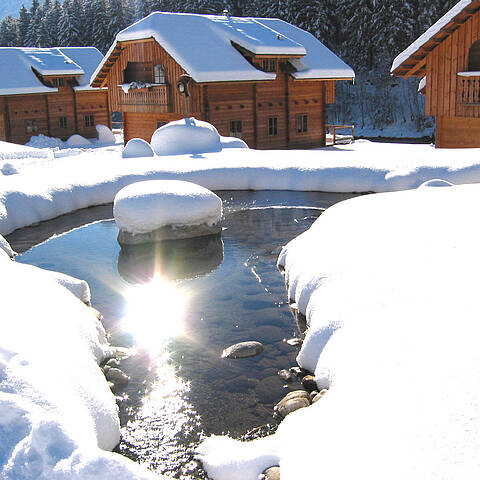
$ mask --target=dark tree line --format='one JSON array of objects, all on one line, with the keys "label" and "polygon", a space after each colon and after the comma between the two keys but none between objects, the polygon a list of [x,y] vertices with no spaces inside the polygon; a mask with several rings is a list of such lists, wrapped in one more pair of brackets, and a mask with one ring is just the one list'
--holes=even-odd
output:
[{"label": "dark tree line", "polygon": [[394,57],[452,6],[457,0],[63,0],[34,0],[30,8],[21,7],[18,18],[7,16],[0,24],[0,46],[95,46],[104,53],[111,44],[117,32],[153,11],[165,11],[220,14],[227,9],[231,15],[241,16],[279,17],[309,31],[338,54],[358,72],[386,69]]}]

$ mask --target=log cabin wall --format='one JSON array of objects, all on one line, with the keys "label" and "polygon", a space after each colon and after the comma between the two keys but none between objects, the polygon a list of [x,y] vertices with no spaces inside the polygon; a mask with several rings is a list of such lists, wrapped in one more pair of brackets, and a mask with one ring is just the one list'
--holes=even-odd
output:
[{"label": "log cabin wall", "polygon": [[108,95],[107,91],[104,90],[100,91],[82,91],[76,92],[76,101],[75,106],[77,118],[77,133],[87,138],[93,138],[97,137],[97,133],[95,125],[104,125],[111,128],[111,118],[108,107]]},{"label": "log cabin wall", "polygon": [[[456,73],[468,71],[468,63],[470,47],[480,38],[480,12],[477,12],[455,31],[452,33],[427,56],[426,61],[427,86],[426,91],[426,115],[442,117],[463,117],[480,118],[480,100],[476,102],[462,101],[462,81],[471,77],[459,77]],[[476,86],[480,93],[480,83]]]}]

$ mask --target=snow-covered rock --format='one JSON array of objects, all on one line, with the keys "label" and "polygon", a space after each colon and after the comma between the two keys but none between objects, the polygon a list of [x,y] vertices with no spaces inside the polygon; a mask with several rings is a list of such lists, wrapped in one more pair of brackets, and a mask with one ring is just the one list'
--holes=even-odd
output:
[{"label": "snow-covered rock", "polygon": [[122,155],[123,158],[133,158],[152,157],[154,156],[154,152],[150,144],[144,140],[139,138],[134,138],[129,140],[123,150]]},{"label": "snow-covered rock", "polygon": [[103,144],[115,144],[116,141],[115,136],[111,130],[107,126],[103,125],[97,125],[95,126],[98,136],[98,143]]},{"label": "snow-covered rock", "polygon": [[219,134],[215,127],[209,123],[192,118],[186,118],[181,120],[171,122],[161,127],[154,132],[151,141],[152,148],[157,155],[169,155],[192,154],[221,151],[222,147]]},{"label": "snow-covered rock", "polygon": [[124,188],[116,195],[114,203],[114,218],[120,230],[119,239],[120,243],[144,243],[148,241],[165,239],[184,238],[214,234],[222,231],[218,224],[222,216],[222,201],[217,195],[205,188],[190,182],[171,180],[152,180],[132,184]]},{"label": "snow-covered rock", "polygon": [[91,141],[77,134],[75,134],[68,138],[66,142],[67,145],[71,147],[84,147],[91,146]]},{"label": "snow-covered rock", "polygon": [[314,372],[318,388],[329,387],[328,393],[312,405],[289,414],[271,438],[244,444],[216,437],[206,440],[200,450],[202,461],[213,479],[256,480],[270,456],[279,463],[283,480],[312,477],[312,467],[324,478],[335,480],[351,478],[429,480],[441,478],[475,478],[480,470],[480,387],[479,310],[477,281],[480,262],[478,254],[480,185],[465,185],[446,188],[424,188],[401,192],[363,196],[337,204],[325,211],[309,230],[292,241],[282,250],[278,263],[284,267],[289,296],[306,316],[309,329],[297,359],[300,365]]}]

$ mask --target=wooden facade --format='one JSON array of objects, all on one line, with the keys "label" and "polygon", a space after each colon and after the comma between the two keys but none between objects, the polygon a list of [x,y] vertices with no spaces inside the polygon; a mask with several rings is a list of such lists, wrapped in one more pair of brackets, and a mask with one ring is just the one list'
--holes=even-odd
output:
[{"label": "wooden facade", "polygon": [[106,90],[82,90],[78,91],[74,90],[75,81],[74,77],[64,76],[40,77],[46,86],[54,86],[59,91],[46,93],[5,95],[0,96],[0,140],[21,144],[27,143],[31,137],[41,134],[65,140],[72,135],[77,133],[87,138],[97,138],[96,124],[102,124],[111,127],[111,120],[108,105],[108,96]]},{"label": "wooden facade", "polygon": [[436,146],[440,148],[455,148],[480,147],[480,1],[472,1],[468,6],[454,15],[449,12],[446,17],[449,21],[422,46],[392,70],[393,74],[404,77],[426,77],[426,85],[422,91],[426,98],[425,114],[436,117]]},{"label": "wooden facade", "polygon": [[[296,80],[290,75],[291,67],[288,63],[288,56],[250,56],[249,61],[257,67],[267,65],[270,73],[276,73],[276,79],[267,81],[241,81],[198,83],[191,81],[189,85],[188,113],[184,95],[178,91],[176,84],[179,77],[188,73],[153,38],[118,42],[91,85],[98,87],[108,86],[109,103],[112,111],[119,111],[123,113],[125,143],[132,138],[142,138],[149,142],[153,133],[162,124],[189,116],[211,122],[223,136],[235,136],[243,139],[250,147],[260,149],[306,148],[325,145],[326,104],[335,102],[335,79]],[[141,72],[138,81],[150,85],[143,88],[135,88],[125,92],[121,86],[132,80],[131,71]],[[155,83],[155,66],[160,66],[165,75],[163,84]],[[145,72],[150,72],[150,81],[146,82]]]}]

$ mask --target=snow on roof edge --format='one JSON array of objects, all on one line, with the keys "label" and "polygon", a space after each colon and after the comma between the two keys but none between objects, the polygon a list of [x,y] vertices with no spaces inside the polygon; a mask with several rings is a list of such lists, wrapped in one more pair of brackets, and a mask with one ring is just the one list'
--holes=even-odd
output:
[{"label": "snow on roof edge", "polygon": [[408,47],[394,59],[390,72],[392,73],[407,59],[416,52],[424,45],[456,16],[462,12],[466,7],[472,3],[472,0],[461,0],[443,16],[419,37]]}]

